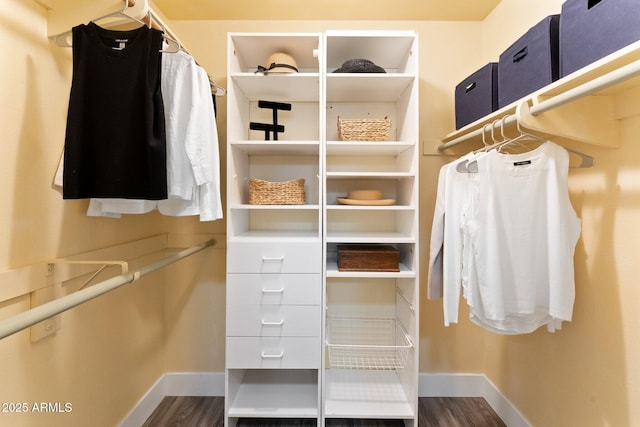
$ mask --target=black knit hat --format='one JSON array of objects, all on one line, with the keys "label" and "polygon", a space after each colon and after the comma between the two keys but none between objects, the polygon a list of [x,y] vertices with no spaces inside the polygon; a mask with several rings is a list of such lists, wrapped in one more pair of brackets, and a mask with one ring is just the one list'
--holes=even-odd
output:
[{"label": "black knit hat", "polygon": [[334,73],[385,73],[386,71],[381,67],[375,64],[371,61],[366,59],[349,59],[339,68],[334,71]]}]

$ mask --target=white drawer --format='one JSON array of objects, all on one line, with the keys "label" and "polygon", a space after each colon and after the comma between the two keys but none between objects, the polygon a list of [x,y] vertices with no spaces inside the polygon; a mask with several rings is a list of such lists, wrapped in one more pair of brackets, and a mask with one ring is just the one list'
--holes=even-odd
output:
[{"label": "white drawer", "polygon": [[321,313],[320,306],[291,306],[269,305],[227,305],[227,311],[226,336],[277,336],[308,337],[321,337]]},{"label": "white drawer", "polygon": [[321,338],[262,337],[227,337],[226,342],[226,368],[231,369],[249,369],[256,368],[279,369],[316,369],[320,367],[321,344]]},{"label": "white drawer", "polygon": [[302,305],[320,305],[322,292],[321,275],[317,274],[229,274],[226,288],[227,304],[279,304]]},{"label": "white drawer", "polygon": [[313,242],[279,241],[275,240],[271,242],[227,242],[227,273],[321,273],[322,261],[321,244]]}]

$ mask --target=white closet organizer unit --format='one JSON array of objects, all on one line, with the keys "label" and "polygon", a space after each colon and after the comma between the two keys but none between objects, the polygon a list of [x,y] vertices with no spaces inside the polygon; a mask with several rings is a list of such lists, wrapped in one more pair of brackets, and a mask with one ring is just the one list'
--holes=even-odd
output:
[{"label": "white closet organizer unit", "polygon": [[[325,121],[324,193],[322,202],[324,210],[323,239],[325,323],[323,365],[323,420],[345,418],[403,420],[405,425],[417,427],[418,351],[418,159],[418,105],[418,41],[415,32],[377,31],[327,31],[325,35]],[[400,272],[340,271],[337,265],[337,244],[389,244],[400,251]],[[337,117],[348,119],[391,119],[390,141],[338,141]],[[394,199],[394,204],[383,206],[365,206],[339,203],[351,190],[379,189],[385,199]],[[384,68],[387,73],[333,73],[348,59],[365,58]]]},{"label": "white closet organizer unit", "polygon": [[[333,418],[396,419],[411,427],[417,427],[418,351],[418,54],[417,38],[414,32],[338,32],[318,33],[232,33],[228,35],[227,256],[226,394],[225,425],[234,426],[243,418],[286,418],[313,419],[318,426]],[[400,252],[400,272],[342,272],[337,267],[337,244],[380,243],[392,246]],[[274,182],[305,178],[306,203],[302,205],[250,205],[248,185],[251,177]],[[392,124],[390,141],[337,141],[337,116],[345,118],[389,118]],[[249,130],[250,122],[272,123],[272,110],[258,108],[261,100],[293,104],[290,111],[279,111],[278,122],[286,127],[276,140],[265,141],[265,132]],[[353,189],[380,189],[384,198],[395,200],[388,206],[340,205],[337,200]],[[286,52],[296,60],[299,73],[259,75],[254,72],[273,52]],[[351,58],[366,58],[385,68],[385,74],[337,74],[331,72]]]},{"label": "white closet organizer unit", "polygon": [[[241,418],[297,418],[318,420],[320,416],[322,329],[322,266],[321,201],[322,187],[321,110],[322,82],[318,56],[322,41],[321,34],[300,34],[229,33],[228,41],[227,249],[226,384],[225,425],[235,426]],[[305,205],[257,205],[249,203],[249,178],[278,182],[305,178]],[[272,110],[258,107],[260,100],[292,104],[291,111],[278,111],[278,123],[285,126],[285,131],[267,142],[264,131],[250,130],[250,122],[273,123]],[[299,73],[262,75],[254,73],[259,65],[268,67],[267,58],[275,52],[285,52],[295,57]]]}]

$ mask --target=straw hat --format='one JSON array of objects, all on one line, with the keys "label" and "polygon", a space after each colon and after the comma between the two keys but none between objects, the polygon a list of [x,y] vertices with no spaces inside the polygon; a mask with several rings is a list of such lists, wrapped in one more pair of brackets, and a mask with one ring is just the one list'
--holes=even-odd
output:
[{"label": "straw hat", "polygon": [[368,190],[354,190],[349,192],[346,198],[337,198],[338,204],[352,205],[375,206],[391,205],[395,203],[395,199],[382,199],[382,192],[378,190]]},{"label": "straw hat", "polygon": [[298,72],[298,68],[297,63],[294,58],[290,55],[283,52],[277,52],[270,55],[267,60],[267,67],[258,66],[258,70],[266,74],[269,73],[293,73]]}]

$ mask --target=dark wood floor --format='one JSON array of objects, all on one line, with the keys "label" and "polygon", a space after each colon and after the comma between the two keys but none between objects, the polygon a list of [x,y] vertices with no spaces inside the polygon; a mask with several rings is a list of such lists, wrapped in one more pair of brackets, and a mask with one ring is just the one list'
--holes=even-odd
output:
[{"label": "dark wood floor", "polygon": [[[467,397],[469,398],[419,398],[419,427],[506,427],[505,423],[496,414],[483,398]],[[214,427],[223,426],[224,412],[224,397],[181,397],[169,396],[164,399],[142,427]],[[315,420],[263,420],[243,419],[238,423],[238,427],[315,427]],[[327,420],[327,427],[389,427],[402,426],[402,422],[367,420]]]}]

